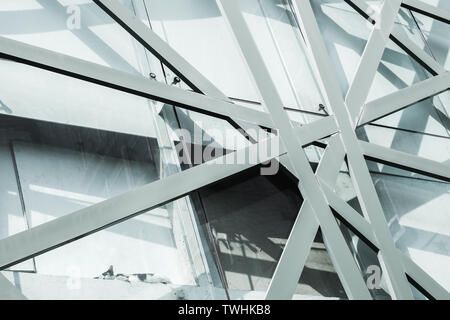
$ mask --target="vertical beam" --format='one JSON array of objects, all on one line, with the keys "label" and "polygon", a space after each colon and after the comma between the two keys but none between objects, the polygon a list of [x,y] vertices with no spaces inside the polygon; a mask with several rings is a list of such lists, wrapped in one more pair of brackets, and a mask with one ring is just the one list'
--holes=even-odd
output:
[{"label": "vertical beam", "polygon": [[309,1],[294,0],[294,8],[310,51],[323,84],[325,97],[335,116],[341,131],[341,136],[346,152],[352,179],[365,216],[371,224],[379,244],[382,253],[379,257],[388,276],[392,297],[402,299],[412,299],[412,293],[400,262],[380,203],[374,186],[354,131],[350,113],[345,104],[341,95],[339,84],[336,77],[329,71],[333,69],[314,14]]},{"label": "vertical beam", "polygon": [[299,188],[302,195],[312,208],[324,234],[324,239],[335,267],[345,290],[350,299],[371,299],[370,294],[362,278],[359,270],[340,231],[336,221],[327,203],[326,199],[312,170],[305,154],[298,146],[302,145],[295,133],[287,114],[284,110],[282,101],[253,38],[239,9],[235,0],[219,0],[219,5],[223,14],[226,18],[249,68],[265,106],[271,115],[274,124],[279,130],[280,139],[285,146],[292,167],[300,181]]}]

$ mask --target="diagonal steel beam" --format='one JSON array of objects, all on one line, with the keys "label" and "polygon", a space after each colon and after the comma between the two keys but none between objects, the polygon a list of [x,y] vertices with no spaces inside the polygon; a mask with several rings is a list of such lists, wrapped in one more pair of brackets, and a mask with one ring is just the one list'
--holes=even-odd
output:
[{"label": "diagonal steel beam", "polygon": [[[331,207],[336,210],[341,217],[343,219],[356,230],[368,242],[367,244],[378,251],[379,246],[369,223],[347,203],[340,198],[330,189],[326,187],[324,189]],[[409,277],[409,281],[413,280],[415,287],[419,286],[423,289],[422,293],[435,299],[450,299],[450,293],[445,289],[436,281],[419,267],[414,261],[399,250],[398,251],[399,256],[401,256],[405,271]]]},{"label": "diagonal steel beam", "polygon": [[[177,199],[195,190],[276,157],[283,159],[285,152],[282,145],[276,154],[263,154],[268,150],[276,151],[267,147],[274,144],[273,138],[263,141],[206,163],[168,177],[137,189],[75,212],[4,239],[0,241],[0,269],[3,269],[93,233],[130,218],[152,208]],[[258,161],[252,163],[234,164],[233,159],[257,159]],[[304,147],[314,141],[304,139]],[[159,190],[169,190],[164,194]],[[309,125],[303,127],[307,130]],[[317,136],[311,136],[313,140]]]},{"label": "diagonal steel beam", "polygon": [[404,7],[411,10],[427,16],[445,23],[450,24],[450,12],[444,9],[439,8],[439,7],[428,4],[422,1],[416,0],[403,0],[402,5]]},{"label": "diagonal steel beam", "polygon": [[378,242],[373,232],[371,225],[357,212],[346,202],[339,197],[332,189],[327,186],[324,186],[323,189],[327,197],[328,201],[330,205],[340,216],[369,241],[371,245],[376,246],[378,252]]},{"label": "diagonal steel beam", "polygon": [[366,159],[384,164],[405,170],[410,171],[428,176],[450,182],[450,166],[431,160],[427,159],[403,152],[384,147],[371,143],[359,140],[359,144]]},{"label": "diagonal steel beam", "polygon": [[235,0],[218,0],[219,7],[226,18],[243,56],[246,61],[265,106],[271,115],[275,126],[279,129],[279,136],[287,151],[290,163],[300,181],[299,186],[300,192],[312,208],[323,232],[325,243],[329,251],[330,256],[348,296],[352,299],[371,299],[370,294],[364,282],[334,217],[327,204],[326,199],[303,151],[298,148],[299,140],[295,133],[287,114],[284,110],[282,101],[267,69],[261,55]]},{"label": "diagonal steel beam", "polygon": [[399,261],[393,240],[390,234],[385,217],[361,150],[351,121],[352,117],[345,105],[340,91],[340,87],[337,78],[328,71],[333,69],[311,6],[309,1],[294,0],[294,9],[307,43],[314,62],[323,85],[325,97],[335,116],[341,131],[341,136],[346,152],[352,179],[365,216],[371,223],[380,246],[380,252],[379,259],[388,277],[388,286],[389,284],[392,297],[402,299],[413,299],[412,294],[403,269]]},{"label": "diagonal steel beam", "polygon": [[[0,269],[3,269],[103,229],[118,223],[149,210],[182,197],[195,190],[217,181],[284,154],[282,145],[276,154],[267,154],[268,149],[277,152],[268,147],[276,142],[271,138],[224,156],[138,188],[91,206],[85,208],[0,240]],[[243,164],[235,159],[247,159]],[[248,159],[254,159],[251,163]]]},{"label": "diagonal steel beam", "polygon": [[69,56],[33,46],[9,39],[0,36],[0,57],[15,61],[100,85],[169,104],[173,104],[183,108],[225,119],[232,117],[236,120],[240,120],[270,128],[272,127],[270,116],[266,113],[243,106],[206,96],[201,94],[171,86],[138,76]]},{"label": "diagonal steel beam", "polygon": [[331,115],[302,126],[294,128],[295,133],[301,141],[316,141],[323,138],[327,137],[340,131],[336,123],[335,117]]},{"label": "diagonal steel beam", "polygon": [[[357,212],[347,203],[337,196],[332,190],[325,186],[324,190],[331,207],[336,210],[339,216],[363,237],[367,244],[376,251],[378,251],[378,244],[370,224]],[[445,289],[436,281],[420,268],[414,261],[399,250],[398,251],[399,256],[401,256],[405,271],[410,279],[408,279],[414,285],[417,287],[421,287],[423,294],[435,299],[450,299],[450,293]]]},{"label": "diagonal steel beam", "polygon": [[[269,300],[278,299],[292,299],[305,264],[311,249],[311,246],[318,231],[319,225],[314,216],[314,212],[308,202],[304,201],[292,228],[289,236],[271,280],[265,299]],[[340,138],[337,135],[332,137],[320,162],[315,175],[330,186],[335,184],[339,173],[339,169],[344,160],[345,154]]]},{"label": "diagonal steel beam", "polygon": [[401,26],[396,25],[393,29],[390,39],[395,43],[429,72],[433,75],[444,73],[447,70],[442,66],[422,48],[418,46],[415,42],[411,40]]},{"label": "diagonal steel beam", "polygon": [[13,285],[0,271],[0,300],[26,300],[27,298],[20,292],[18,288]]},{"label": "diagonal steel beam", "polygon": [[394,25],[401,2],[401,0],[390,0],[383,2],[379,17],[374,26],[366,45],[356,72],[347,94],[345,101],[353,122],[355,125],[364,105],[378,68],[392,29]]},{"label": "diagonal steel beam", "polygon": [[[450,300],[450,293],[437,282],[427,273],[421,269],[418,265],[411,260],[411,258],[401,253],[399,249],[399,255],[401,255],[403,264],[406,271],[409,277],[413,280],[413,284],[422,287],[417,289],[430,298],[430,294],[433,299]],[[425,290],[423,291],[419,289]]]},{"label": "diagonal steel beam", "polygon": [[113,19],[120,25],[142,45],[154,55],[196,92],[205,94],[209,96],[224,100],[229,102],[229,98],[218,89],[205,77],[152,30],[141,21],[126,7],[116,0],[93,0],[101,8]]},{"label": "diagonal steel beam", "polygon": [[[445,72],[445,70],[440,64],[409,38],[405,31],[398,25],[394,25],[390,37],[395,43],[433,75],[436,75]],[[372,12],[371,6],[364,0],[343,0],[347,3],[364,18],[374,23],[373,17],[369,17],[368,12]]]},{"label": "diagonal steel beam", "polygon": [[416,103],[443,92],[450,88],[450,72],[446,72],[423,81],[380,98],[367,103],[359,120],[358,126],[374,121],[389,115]]},{"label": "diagonal steel beam", "polygon": [[[242,121],[269,128],[273,128],[273,124],[269,114],[237,104],[231,103],[225,101],[160,83],[141,77],[69,56],[33,46],[9,39],[0,37],[0,56],[8,59],[68,76],[132,94],[175,105],[187,109],[225,119],[231,119],[235,121]],[[294,121],[293,122],[299,129],[298,134],[308,134],[303,138],[306,142],[312,135],[322,138],[334,134],[337,126],[333,123],[333,116],[329,119],[322,120],[327,123],[328,131],[321,126],[320,121],[312,126],[307,130]]]},{"label": "diagonal steel beam", "polygon": [[[94,2],[114,20],[120,25],[141,44],[161,61],[166,66],[186,83],[189,87],[195,91],[233,104],[234,102],[230,99],[185,59],[179,54],[166,42],[162,39],[152,30],[141,21],[127,8],[118,1],[114,0],[94,0]],[[240,119],[235,113],[231,110],[233,120],[245,131],[249,130],[249,125],[247,121]],[[249,137],[252,142],[256,141],[246,132],[245,135]]]}]

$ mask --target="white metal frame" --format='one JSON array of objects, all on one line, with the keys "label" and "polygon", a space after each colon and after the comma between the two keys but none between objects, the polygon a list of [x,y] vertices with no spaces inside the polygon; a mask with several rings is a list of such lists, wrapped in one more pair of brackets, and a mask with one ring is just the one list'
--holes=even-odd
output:
[{"label": "white metal frame", "polygon": [[[126,193],[11,236],[0,241],[0,270],[63,245],[188,194],[197,189],[271,159],[276,158],[299,178],[299,189],[305,200],[296,220],[267,292],[266,299],[290,299],[293,295],[318,227],[322,231],[327,249],[348,297],[352,299],[371,299],[370,293],[339,229],[336,218],[343,220],[361,235],[376,250],[386,276],[391,296],[397,299],[413,299],[409,281],[430,298],[449,299],[450,294],[410,259],[396,248],[390,233],[365,160],[372,160],[444,180],[450,182],[450,166],[358,140],[355,133],[355,128],[393,113],[450,88],[450,77],[448,72],[423,50],[413,43],[394,22],[400,5],[449,24],[450,13],[417,0],[393,0],[385,1],[368,41],[347,97],[342,96],[314,15],[309,0],[291,0],[308,48],[308,58],[315,64],[323,89],[323,93],[332,115],[302,127],[291,120],[285,110],[280,97],[235,0],[216,0],[228,23],[253,78],[267,112],[258,111],[234,103],[175,51],[116,0],[93,0],[110,16],[184,81],[193,91],[180,89],[68,56],[0,37],[0,57],[97,84],[239,123],[242,128],[253,125],[276,129],[282,144],[279,152],[258,159],[258,163],[228,164],[224,159],[235,157],[236,153],[260,155],[257,150],[270,143],[272,138],[254,143],[248,147]],[[435,76],[435,77],[370,102],[365,101],[389,37]],[[364,213],[364,218],[332,191],[345,157]],[[316,173],[312,171],[302,147],[325,137],[330,137]],[[0,274],[0,291],[19,299],[22,295]],[[369,7],[364,0],[345,0],[363,16]]]}]

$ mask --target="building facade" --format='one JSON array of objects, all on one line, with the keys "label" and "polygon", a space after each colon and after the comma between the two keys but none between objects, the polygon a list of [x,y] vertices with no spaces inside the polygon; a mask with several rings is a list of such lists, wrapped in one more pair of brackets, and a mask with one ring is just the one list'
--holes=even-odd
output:
[{"label": "building facade", "polygon": [[447,0],[4,0],[0,2],[0,276],[0,298],[67,299],[450,299],[450,105],[449,42],[450,4]]}]

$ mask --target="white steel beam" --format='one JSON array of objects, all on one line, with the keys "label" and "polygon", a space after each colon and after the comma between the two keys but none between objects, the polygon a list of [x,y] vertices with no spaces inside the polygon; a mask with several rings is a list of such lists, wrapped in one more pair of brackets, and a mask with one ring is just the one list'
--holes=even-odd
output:
[{"label": "white steel beam", "polygon": [[[278,299],[292,299],[305,264],[311,249],[311,246],[318,231],[319,225],[314,216],[314,212],[308,202],[304,201],[295,221],[272,278],[265,297],[267,300]],[[337,136],[333,136],[330,141],[316,171],[316,176],[329,185],[335,185],[339,173],[339,169],[344,160],[345,154],[340,138]]]},{"label": "white steel beam", "polygon": [[313,210],[308,201],[304,201],[294,223],[283,251],[272,278],[265,297],[266,300],[291,300],[295,292],[306,261],[308,257],[315,237],[318,231],[319,226]]},{"label": "white steel beam", "polygon": [[450,12],[444,9],[439,8],[439,7],[428,4],[423,1],[415,0],[403,0],[402,5],[404,7],[411,10],[422,14],[438,20],[445,23],[450,24]]},{"label": "white steel beam", "polygon": [[[148,50],[160,60],[166,66],[195,91],[217,99],[223,100],[230,103],[234,103],[211,82],[205,77],[185,59],[179,54],[166,42],[162,39],[152,30],[141,21],[127,8],[118,1],[114,0],[93,0],[101,8],[113,19],[119,24],[132,36]],[[239,116],[232,112],[236,109],[232,107],[231,111],[233,120],[245,131],[248,129],[248,122],[239,118]]]},{"label": "white steel beam", "polygon": [[116,0],[93,0],[100,7],[112,18],[119,24],[131,35],[148,50],[154,55],[196,92],[205,94],[211,97],[228,101],[229,99],[185,59],[179,54],[153,31],[141,21],[126,7]]},{"label": "white steel beam", "polygon": [[[134,216],[142,212],[179,198],[199,188],[227,177],[261,163],[283,155],[285,152],[281,144],[278,153],[269,155],[263,152],[272,149],[267,146],[272,144],[271,139],[277,139],[275,137],[258,143],[203,164],[160,180],[97,204],[83,209],[14,235],[0,241],[0,270],[90,234]],[[235,164],[232,159],[259,159],[253,163]],[[305,145],[311,144],[312,140],[304,140]],[[168,190],[161,194],[160,190]],[[264,150],[260,155],[258,150]]]},{"label": "white steel beam", "polygon": [[27,298],[20,292],[18,288],[13,285],[0,271],[0,300],[26,300]]},{"label": "white steel beam", "polygon": [[347,158],[352,179],[365,216],[371,224],[380,245],[380,253],[379,258],[388,277],[388,282],[392,297],[400,299],[412,299],[412,293],[401,265],[380,203],[357,139],[351,120],[352,117],[343,100],[337,78],[329,71],[333,69],[324,43],[312,9],[309,1],[294,0],[294,8],[304,36],[323,85],[325,98],[335,116],[339,126],[344,147],[347,153]]},{"label": "white steel beam", "polygon": [[362,114],[359,120],[358,126],[374,121],[389,115],[416,103],[443,92],[450,88],[450,73],[448,71],[444,73],[425,80],[377,99],[369,102],[365,106]]},{"label": "white steel beam", "polygon": [[[149,210],[157,207],[186,195],[192,191],[242,171],[285,153],[280,145],[279,154],[267,154],[259,150],[267,151],[275,138],[271,138],[203,164],[159,180],[112,198],[61,217],[35,227],[0,240],[0,270],[15,264],[113,225]],[[236,159],[254,159],[254,162],[237,163]]]},{"label": "white steel beam", "polygon": [[290,163],[300,181],[299,188],[302,195],[312,208],[323,232],[325,242],[331,258],[347,294],[352,299],[371,299],[371,297],[334,217],[328,205],[325,197],[311,168],[304,152],[298,148],[300,142],[284,109],[282,101],[253,38],[235,0],[219,0],[219,7],[226,18],[243,56],[249,68],[262,99],[273,120],[274,125],[279,129],[279,136],[287,151]]},{"label": "white steel beam", "polygon": [[378,243],[375,237],[370,224],[357,212],[346,202],[339,197],[335,192],[327,186],[324,186],[323,189],[327,197],[329,203],[332,208],[346,221],[351,225],[373,245],[378,247]]},{"label": "white steel beam", "polygon": [[202,113],[224,118],[232,118],[271,128],[272,126],[270,116],[266,113],[201,94],[171,86],[139,76],[117,70],[83,60],[2,37],[0,37],[0,57],[26,64],[107,87],[177,106]]},{"label": "white steel beam", "polygon": [[401,4],[401,0],[390,0],[383,2],[380,13],[371,33],[364,50],[361,59],[354,77],[347,94],[345,101],[354,125],[356,126],[357,121],[367,97],[387,43]]},{"label": "white steel beam", "polygon": [[[415,263],[411,259],[411,258],[401,253],[399,249],[399,255],[401,255],[403,264],[408,276],[422,288],[427,292],[421,292],[430,298],[444,300],[450,300],[450,293],[438,283],[428,274],[424,271]],[[429,295],[425,294],[428,293]]]},{"label": "white steel beam", "polygon": [[[341,218],[345,220],[354,229],[369,242],[368,245],[378,250],[379,246],[369,223],[347,203],[337,196],[332,190],[325,186],[324,190],[331,207],[333,207]],[[415,287],[419,286],[425,290],[424,294],[434,299],[441,299],[446,300],[450,299],[450,293],[446,290],[437,282],[419,267],[414,261],[399,250],[398,251],[398,255],[402,257],[402,261],[405,271],[411,280],[412,279],[415,283]]]},{"label": "white steel beam", "polygon": [[339,132],[339,128],[337,126],[334,116],[328,116],[321,119],[312,122],[306,125],[303,125],[299,127],[295,127],[294,131],[301,141],[316,141],[329,136],[338,132]]},{"label": "white steel beam", "polygon": [[396,25],[393,29],[391,36],[391,39],[401,48],[414,59],[426,69],[433,75],[444,73],[447,70],[442,66],[422,48],[417,45],[413,40],[411,40],[401,26]]},{"label": "white steel beam", "polygon": [[[390,38],[400,47],[425,68],[432,74],[435,75],[445,72],[445,69],[428,54],[408,37],[406,33],[401,26],[395,25],[392,30]],[[370,21],[374,22],[374,17],[369,17],[367,13],[374,11],[368,3],[364,0],[345,0],[346,4],[347,3],[366,19],[370,19]]]},{"label": "white steel beam", "polygon": [[450,165],[444,164],[431,160],[427,159],[403,152],[384,147],[371,143],[359,140],[359,143],[363,153],[367,159],[377,162],[428,176],[450,182]]}]

